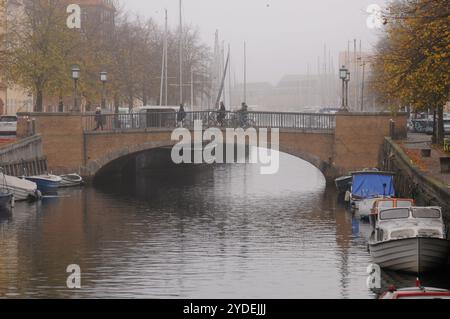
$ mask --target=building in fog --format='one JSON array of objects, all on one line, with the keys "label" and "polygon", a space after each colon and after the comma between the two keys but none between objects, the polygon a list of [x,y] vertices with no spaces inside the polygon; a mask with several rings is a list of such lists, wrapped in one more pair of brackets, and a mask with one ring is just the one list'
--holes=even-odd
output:
[{"label": "building in fog", "polygon": [[[304,75],[300,74],[296,75],[285,75],[275,86],[269,83],[247,83],[247,104],[251,106],[256,106],[261,110],[272,110],[298,112],[319,110],[320,108],[339,107],[340,100],[339,89],[339,80],[336,74],[328,73],[330,74],[312,75]],[[232,105],[240,105],[243,99],[243,84],[235,86],[232,90]]]},{"label": "building in fog", "polygon": [[[2,77],[2,71],[0,65],[0,115],[14,115],[18,112],[24,112],[31,111],[33,107],[33,97],[31,93],[17,85],[6,83]],[[0,35],[5,35],[8,30],[8,21],[18,18],[23,11],[24,1],[22,0],[0,0]],[[0,51],[1,49],[4,44],[0,44]]]}]

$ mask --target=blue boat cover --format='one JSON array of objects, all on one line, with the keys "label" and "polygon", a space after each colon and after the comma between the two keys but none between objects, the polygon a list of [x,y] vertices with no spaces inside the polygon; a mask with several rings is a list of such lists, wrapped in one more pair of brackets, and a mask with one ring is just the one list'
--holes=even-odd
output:
[{"label": "blue boat cover", "polygon": [[364,198],[372,198],[380,196],[395,197],[394,176],[390,175],[376,174],[370,173],[372,174],[357,174],[353,175],[352,194],[359,197]]}]

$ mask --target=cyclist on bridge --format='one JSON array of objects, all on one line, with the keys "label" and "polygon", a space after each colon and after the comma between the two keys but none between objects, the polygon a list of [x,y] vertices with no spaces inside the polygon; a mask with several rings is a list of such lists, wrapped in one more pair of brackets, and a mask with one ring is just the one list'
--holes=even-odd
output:
[{"label": "cyclist on bridge", "polygon": [[244,101],[241,105],[241,109],[238,111],[239,115],[240,123],[241,127],[245,127],[247,125],[248,121],[248,106]]},{"label": "cyclist on bridge", "polygon": [[220,107],[217,118],[217,122],[222,126],[224,125],[224,121],[226,117],[226,108],[224,104],[224,102],[220,102]]}]

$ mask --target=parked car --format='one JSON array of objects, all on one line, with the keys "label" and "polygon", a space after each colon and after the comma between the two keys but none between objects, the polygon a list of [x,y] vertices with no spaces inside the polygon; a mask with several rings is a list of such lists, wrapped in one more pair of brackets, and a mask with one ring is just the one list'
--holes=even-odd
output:
[{"label": "parked car", "polygon": [[0,119],[0,136],[11,135],[16,135],[17,129],[17,120],[18,122],[17,116],[1,116]]}]

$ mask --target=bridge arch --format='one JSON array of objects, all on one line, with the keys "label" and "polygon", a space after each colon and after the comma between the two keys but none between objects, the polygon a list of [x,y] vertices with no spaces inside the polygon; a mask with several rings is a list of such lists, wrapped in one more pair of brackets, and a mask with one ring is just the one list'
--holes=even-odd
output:
[{"label": "bridge arch", "polygon": [[167,140],[165,141],[152,141],[134,145],[130,145],[120,148],[114,150],[96,159],[89,160],[85,168],[86,173],[93,178],[97,176],[100,173],[107,167],[117,161],[131,157],[139,154],[145,152],[165,147],[169,147],[174,146],[175,142]]},{"label": "bridge arch", "polygon": [[327,160],[322,159],[319,157],[312,154],[296,150],[292,150],[285,146],[280,145],[280,152],[287,154],[307,162],[318,169],[324,176],[326,178],[332,178],[336,175],[332,165],[332,159],[330,158]]},{"label": "bridge arch", "polygon": [[[155,140],[138,142],[142,135],[139,131],[135,136],[128,134],[132,138],[128,141],[116,142],[114,146],[107,149],[101,150],[101,146],[106,143],[109,138],[108,134],[102,133],[88,135],[92,140],[87,140],[88,148],[87,162],[85,168],[86,174],[93,178],[98,174],[104,172],[105,168],[113,164],[142,153],[156,149],[167,147],[173,147],[177,142],[166,139],[161,141]],[[334,134],[321,134],[286,131],[280,133],[280,140],[279,151],[298,158],[311,164],[321,171],[326,178],[333,177],[334,172],[332,165],[332,145],[334,138]],[[146,136],[152,135],[147,133]]]}]

